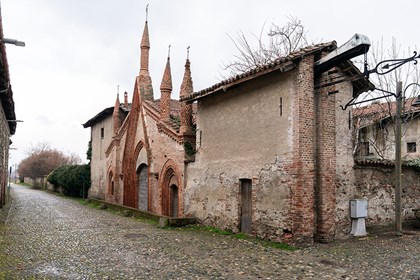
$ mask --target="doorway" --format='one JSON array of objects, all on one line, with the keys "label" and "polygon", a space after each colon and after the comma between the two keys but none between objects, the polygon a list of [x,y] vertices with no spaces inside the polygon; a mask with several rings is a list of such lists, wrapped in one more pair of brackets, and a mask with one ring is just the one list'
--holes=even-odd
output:
[{"label": "doorway", "polygon": [[142,211],[148,211],[148,168],[146,164],[141,164],[137,171],[138,185],[138,209]]},{"label": "doorway", "polygon": [[251,179],[240,179],[240,214],[241,212],[240,219],[240,231],[248,234],[252,234],[252,183]]}]

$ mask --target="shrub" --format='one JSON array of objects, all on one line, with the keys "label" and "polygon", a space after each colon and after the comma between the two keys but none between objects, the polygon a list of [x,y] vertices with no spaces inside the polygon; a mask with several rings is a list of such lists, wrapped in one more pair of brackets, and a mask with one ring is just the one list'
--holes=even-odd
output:
[{"label": "shrub", "polygon": [[86,197],[87,191],[90,186],[90,168],[88,164],[84,165],[64,165],[57,168],[51,172],[47,179],[57,190],[60,186],[63,190],[63,194],[70,196],[79,197]]}]

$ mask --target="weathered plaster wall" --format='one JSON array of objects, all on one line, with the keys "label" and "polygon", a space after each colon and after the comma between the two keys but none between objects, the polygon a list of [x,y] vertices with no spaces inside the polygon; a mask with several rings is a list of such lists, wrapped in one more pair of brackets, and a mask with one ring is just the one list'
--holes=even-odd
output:
[{"label": "weathered plaster wall", "polygon": [[[91,127],[92,154],[91,167],[91,187],[89,190],[89,197],[100,199],[105,199],[106,192],[107,174],[107,167],[106,163],[107,159],[105,155],[105,149],[108,147],[112,140],[113,134],[113,120],[111,115]],[[104,138],[101,137],[101,128],[105,129],[104,130]]]},{"label": "weathered plaster wall", "polygon": [[284,167],[291,156],[292,148],[291,110],[292,106],[287,81],[289,75],[276,72],[232,88],[225,92],[213,94],[211,98],[204,98],[198,101],[197,124],[197,147],[196,160],[188,165],[187,176],[187,188],[185,192],[185,214],[197,217],[205,224],[231,230],[235,232],[239,230],[240,215],[239,204],[239,179],[252,179],[253,189],[252,203],[253,227],[257,235],[269,236],[276,235],[276,231],[290,230],[291,226],[288,217],[290,209],[290,200],[291,192],[289,184],[291,178],[285,175]]},{"label": "weathered plaster wall", "polygon": [[354,141],[352,133],[353,126],[351,113],[351,109],[349,108],[345,111],[341,109],[340,105],[344,105],[352,99],[352,85],[349,83],[341,83],[335,86],[339,92],[335,94],[336,102],[335,108],[336,112],[336,129],[337,133],[336,142],[336,152],[337,156],[336,167],[336,211],[337,233],[342,233],[344,223],[347,232],[349,224],[349,194],[352,192],[355,180],[353,149]]}]

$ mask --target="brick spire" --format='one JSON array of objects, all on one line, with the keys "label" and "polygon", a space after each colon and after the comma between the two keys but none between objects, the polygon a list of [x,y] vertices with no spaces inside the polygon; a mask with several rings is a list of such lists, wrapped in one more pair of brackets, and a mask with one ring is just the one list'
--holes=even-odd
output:
[{"label": "brick spire", "polygon": [[[181,118],[180,133],[183,134],[192,132],[192,104],[188,104],[185,102],[181,102]],[[180,97],[188,96],[193,93],[193,84],[191,74],[189,56],[189,46],[187,49],[187,56],[183,80],[181,86],[180,93]]]},{"label": "brick spire", "polygon": [[113,122],[114,134],[117,134],[118,130],[120,129],[121,123],[119,116],[120,101],[119,100],[119,94],[117,94],[117,96],[114,107],[113,114]]},{"label": "brick spire", "polygon": [[142,39],[141,38],[140,51],[141,52],[140,61],[139,84],[141,96],[146,100],[153,100],[153,91],[151,78],[149,74],[149,54],[150,46],[148,26],[147,16],[148,10],[148,5],[146,8],[146,19]]},{"label": "brick spire", "polygon": [[146,20],[145,24],[142,38],[140,47],[141,53],[140,65],[141,65],[140,69],[140,73],[144,72],[148,72],[149,66],[149,55],[150,45],[148,27],[148,23]]},{"label": "brick spire", "polygon": [[128,94],[125,90],[124,95],[124,106],[127,110],[128,106]]},{"label": "brick spire", "polygon": [[167,61],[162,80],[160,88],[161,92],[160,109],[161,117],[159,118],[163,121],[167,121],[169,120],[170,110],[170,103],[172,88],[172,80],[171,75],[170,60],[169,53],[168,56]]}]

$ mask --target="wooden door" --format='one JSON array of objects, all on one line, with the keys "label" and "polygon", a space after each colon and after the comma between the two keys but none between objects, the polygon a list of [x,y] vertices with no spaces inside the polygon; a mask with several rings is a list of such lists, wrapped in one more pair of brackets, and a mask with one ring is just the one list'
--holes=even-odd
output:
[{"label": "wooden door", "polygon": [[241,231],[245,233],[252,234],[252,181],[249,179],[242,179],[241,182],[241,203],[240,207],[241,211]]},{"label": "wooden door", "polygon": [[170,188],[170,201],[171,213],[170,213],[172,217],[177,217],[178,215],[178,200],[179,202],[178,193],[178,188],[176,185],[172,185]]}]

